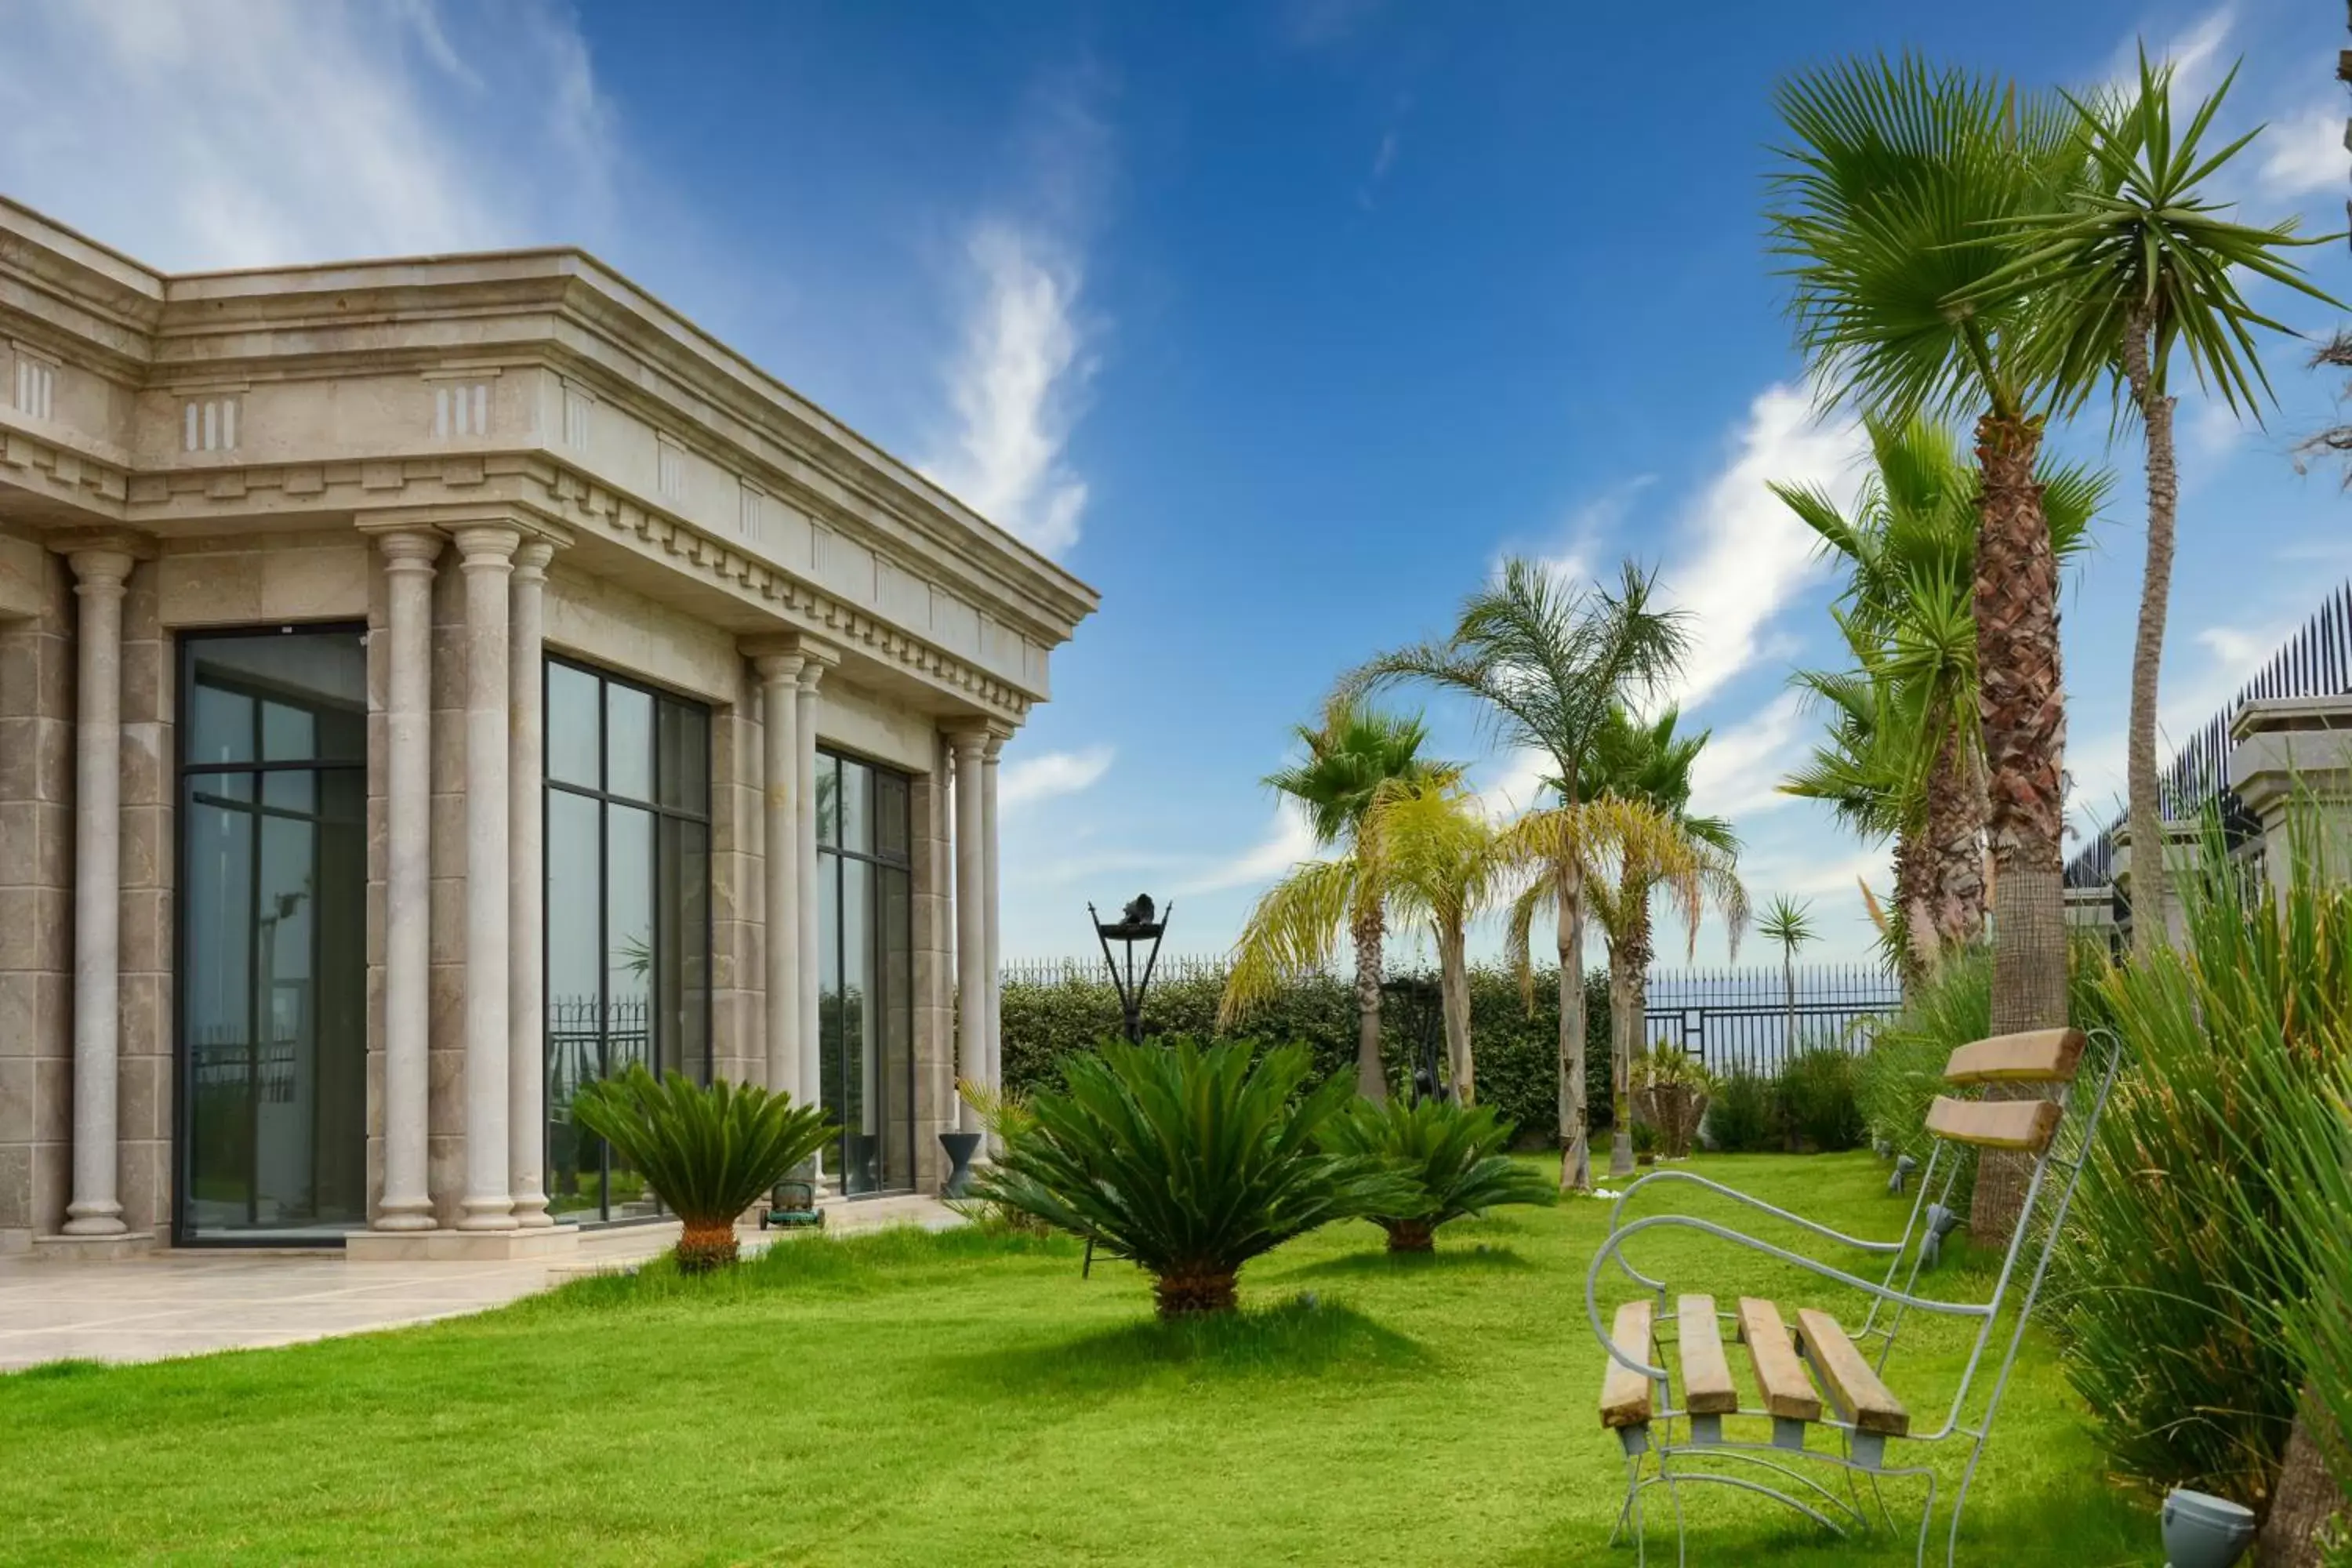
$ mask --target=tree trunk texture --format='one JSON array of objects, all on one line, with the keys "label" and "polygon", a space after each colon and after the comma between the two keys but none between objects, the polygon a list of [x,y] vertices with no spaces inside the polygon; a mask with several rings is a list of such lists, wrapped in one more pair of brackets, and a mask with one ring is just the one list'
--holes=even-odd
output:
[{"label": "tree trunk texture", "polygon": [[1982,936],[1987,896],[1983,839],[1985,800],[1983,781],[1962,733],[1956,729],[1947,733],[1926,784],[1926,854],[1929,861],[1929,970],[1937,967],[1945,954],[1966,948]]},{"label": "tree trunk texture", "polygon": [[1561,1190],[1587,1192],[1591,1188],[1587,1089],[1585,1070],[1586,1022],[1583,1003],[1581,880],[1575,868],[1567,866],[1558,873],[1556,938],[1559,1016],[1559,1106],[1563,1153]]},{"label": "tree trunk texture", "polygon": [[2131,845],[2130,868],[2133,950],[2136,960],[2148,960],[2168,939],[2168,867],[2156,752],[2160,671],[2175,543],[2178,486],[2173,426],[2176,400],[2155,388],[2149,361],[2150,321],[2136,310],[2126,322],[2122,348],[2126,381],[2145,424],[2147,521],[2143,584],[2133,656],[2127,739],[2127,811]]},{"label": "tree trunk texture", "polygon": [[1159,1276],[1154,1283],[1157,1315],[1165,1320],[1230,1310],[1237,1306],[1236,1275],[1229,1271],[1206,1270]]},{"label": "tree trunk texture", "polygon": [[[2344,1514],[2347,1500],[2326,1463],[2326,1453],[2302,1414],[2293,1426],[2277,1483],[2257,1542],[2257,1561],[2262,1568],[2320,1568],[2326,1527]],[[2307,1390],[2303,1405],[2306,1413],[2317,1408]]]},{"label": "tree trunk texture", "polygon": [[701,1223],[684,1226],[675,1251],[677,1262],[681,1274],[701,1274],[725,1268],[738,1261],[739,1245],[731,1218],[716,1223]]},{"label": "tree trunk texture", "polygon": [[1421,1219],[1398,1219],[1383,1222],[1387,1236],[1387,1250],[1392,1253],[1428,1253],[1434,1250],[1434,1227],[1429,1221]]},{"label": "tree trunk texture", "polygon": [[[1610,1170],[1612,1178],[1629,1175],[1635,1167],[1633,1131],[1632,1071],[1644,1024],[1643,992],[1650,954],[1647,908],[1636,898],[1626,922],[1628,929],[1608,943],[1612,1025],[1612,1146]],[[1638,873],[1628,868],[1628,877],[1637,879]]]},{"label": "tree trunk texture", "polygon": [[1475,1103],[1475,1079],[1470,1026],[1470,1001],[1467,973],[1465,931],[1458,928],[1438,933],[1442,1015],[1448,1056],[1448,1065],[1455,1103],[1466,1107]]},{"label": "tree trunk texture", "polygon": [[1377,1103],[1384,1103],[1388,1093],[1381,1047],[1381,1016],[1383,964],[1384,910],[1376,903],[1356,914],[1352,929],[1356,957],[1355,991],[1359,1019],[1358,1072],[1360,1094]]},{"label": "tree trunk texture", "polygon": [[1925,833],[1906,828],[1897,833],[1894,848],[1894,876],[1895,879],[1893,946],[1900,977],[1906,995],[1932,972],[1934,953],[1933,921],[1927,890],[1932,885],[1931,856]]},{"label": "tree trunk texture", "polygon": [[[2065,724],[2058,620],[2058,569],[2033,469],[2042,437],[2041,419],[1988,414],[1977,429],[1982,490],[1973,591],[1988,796],[1987,826],[1994,869],[1991,1028],[1995,1034],[2063,1026],[2067,1020],[2067,937],[2063,917],[2061,850]],[[1986,1151],[1981,1158],[1969,1219],[1972,1237],[1994,1248],[2007,1247],[2022,1208],[2032,1162],[2021,1154]]]}]

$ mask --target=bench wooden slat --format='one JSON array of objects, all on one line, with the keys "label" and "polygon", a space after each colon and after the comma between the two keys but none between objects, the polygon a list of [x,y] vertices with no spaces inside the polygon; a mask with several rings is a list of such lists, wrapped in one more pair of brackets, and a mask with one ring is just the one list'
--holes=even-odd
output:
[{"label": "bench wooden slat", "polygon": [[1742,1297],[1737,1312],[1740,1337],[1747,1343],[1767,1413],[1776,1417],[1806,1421],[1818,1420],[1822,1415],[1822,1402],[1794,1349],[1790,1336],[1776,1307],[1769,1301]]},{"label": "bench wooden slat", "polygon": [[2075,1078],[2087,1044],[2085,1034],[2072,1027],[1999,1035],[1960,1047],[1952,1053],[1944,1074],[1947,1081],[1957,1086],[1999,1082],[2070,1082]]},{"label": "bench wooden slat", "polygon": [[1798,1312],[1798,1336],[1823,1384],[1858,1430],[1899,1436],[1907,1434],[1909,1416],[1835,1321],[1824,1311],[1804,1308]]},{"label": "bench wooden slat", "polygon": [[1729,1370],[1713,1298],[1706,1295],[1682,1295],[1677,1301],[1678,1344],[1685,1384],[1684,1407],[1691,1414],[1734,1414],[1738,1408],[1738,1397]]},{"label": "bench wooden slat", "polygon": [[2062,1119],[2063,1108],[2055,1101],[2037,1099],[2004,1100],[1964,1100],[1939,1095],[1931,1106],[1926,1123],[1927,1131],[1935,1136],[1983,1147],[2039,1152],[2048,1142]]},{"label": "bench wooden slat", "polygon": [[[1652,1418],[1653,1381],[1610,1356],[1601,1398],[1601,1417],[1604,1427],[1616,1428],[1644,1424]],[[1653,1360],[1653,1303],[1643,1299],[1621,1304],[1613,1320],[1612,1338],[1620,1350],[1643,1362]]]}]

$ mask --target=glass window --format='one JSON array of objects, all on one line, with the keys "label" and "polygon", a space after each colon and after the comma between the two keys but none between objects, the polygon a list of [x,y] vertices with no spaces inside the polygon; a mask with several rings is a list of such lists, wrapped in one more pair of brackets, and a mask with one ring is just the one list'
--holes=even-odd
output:
[{"label": "glass window", "polygon": [[709,716],[707,710],[583,668],[550,661],[546,830],[548,1142],[551,1211],[586,1220],[650,1217],[660,1211],[642,1175],[572,1124],[569,1108],[579,1084],[642,1063],[651,1070],[707,1079],[710,1054]]},{"label": "glass window", "polygon": [[837,842],[843,849],[854,854],[872,854],[874,846],[871,825],[871,770],[862,763],[845,759],[840,763],[839,805],[840,829]]},{"label": "glass window", "polygon": [[914,1181],[911,841],[911,788],[907,777],[861,762],[820,754],[819,779],[834,785],[819,798],[839,830],[821,841],[818,873],[820,1083],[825,1108],[843,1131],[830,1161],[848,1194],[910,1189]]},{"label": "glass window", "polygon": [[820,752],[815,760],[816,838],[820,845],[834,845],[839,842],[838,825],[839,821],[840,770],[838,759]]}]

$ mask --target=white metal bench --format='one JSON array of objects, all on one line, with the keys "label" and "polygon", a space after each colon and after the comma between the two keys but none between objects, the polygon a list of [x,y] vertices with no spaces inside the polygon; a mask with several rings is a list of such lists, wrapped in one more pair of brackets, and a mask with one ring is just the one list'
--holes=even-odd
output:
[{"label": "white metal bench", "polygon": [[[1629,1481],[1614,1539],[1629,1534],[1644,1563],[1643,1494],[1663,1485],[1674,1508],[1679,1563],[1686,1554],[1680,1487],[1702,1482],[1764,1494],[1840,1532],[1873,1528],[1860,1489],[1867,1481],[1880,1519],[1895,1526],[1877,1482],[1885,1478],[1924,1478],[1927,1486],[1914,1559],[1923,1566],[1937,1495],[1932,1465],[1889,1462],[1889,1442],[1969,1444],[1968,1461],[1953,1503],[1946,1556],[1951,1562],[1966,1498],[2116,1075],[2121,1050],[2109,1037],[2094,1073],[2081,1077],[2089,1039],[2072,1028],[1996,1037],[1959,1047],[1948,1061],[1944,1080],[1955,1089],[2033,1084],[2052,1098],[1969,1100],[1939,1095],[1926,1120],[1935,1143],[1901,1237],[1891,1243],[1853,1237],[1686,1171],[1659,1172],[1633,1184],[1617,1202],[1610,1232],[1587,1271],[1586,1305],[1592,1331],[1608,1353],[1599,1409],[1602,1424],[1621,1440]],[[1859,1293],[1869,1306],[1851,1332],[1827,1310],[1805,1305],[1790,1321],[1773,1302],[1742,1296],[1727,1311],[1711,1294],[1673,1291],[1624,1258],[1624,1244],[1641,1233],[1667,1227],[1697,1231],[1783,1261]],[[1948,1200],[1970,1156],[1990,1148],[2033,1157],[2022,1209],[1989,1301],[1956,1302],[1916,1294],[1920,1274],[1956,1220]],[[1914,1310],[1979,1321],[1964,1373],[1939,1423],[1915,1433],[1913,1414],[1883,1379],[1906,1313]],[[1832,1243],[1887,1258],[1885,1275],[1877,1283],[1702,1217],[1670,1213],[1626,1220],[1627,1206],[1645,1189],[1672,1182],[1696,1184]],[[1969,1393],[2026,1251],[2037,1254],[1984,1409],[1968,1420]],[[1604,1329],[1599,1289],[1612,1261],[1649,1295],[1622,1302]],[[1745,1346],[1760,1401],[1744,1407],[1724,1344],[1727,1324]],[[1802,1461],[1843,1471],[1844,1496],[1802,1470]],[[2067,1114],[2079,1083],[2091,1090],[2082,1115]],[[1669,1342],[1681,1368],[1678,1381],[1662,1363]],[[2055,1194],[2046,1223],[2036,1222],[2046,1194]]]}]

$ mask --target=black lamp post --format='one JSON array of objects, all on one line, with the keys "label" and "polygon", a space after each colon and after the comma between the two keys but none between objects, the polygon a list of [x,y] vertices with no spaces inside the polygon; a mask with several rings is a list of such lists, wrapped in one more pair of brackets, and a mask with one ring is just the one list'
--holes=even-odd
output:
[{"label": "black lamp post", "polygon": [[[1126,1037],[1132,1043],[1141,1042],[1141,1010],[1169,918],[1172,917],[1172,902],[1164,912],[1157,911],[1151,897],[1142,893],[1128,903],[1117,922],[1104,922],[1091,901],[1087,905],[1113,984],[1120,999]],[[1135,963],[1136,946],[1146,942],[1150,943],[1140,978],[1137,977]],[[1124,944],[1125,972],[1110,949],[1114,942]]]},{"label": "black lamp post", "polygon": [[1442,1018],[1442,989],[1436,982],[1422,976],[1399,976],[1381,981],[1381,990],[1399,1008],[1412,1058],[1412,1089],[1413,1100],[1448,1098],[1450,1091],[1442,1081],[1440,1070],[1439,1027]]}]

